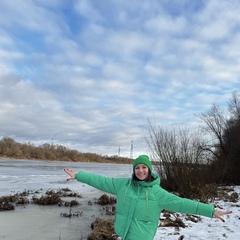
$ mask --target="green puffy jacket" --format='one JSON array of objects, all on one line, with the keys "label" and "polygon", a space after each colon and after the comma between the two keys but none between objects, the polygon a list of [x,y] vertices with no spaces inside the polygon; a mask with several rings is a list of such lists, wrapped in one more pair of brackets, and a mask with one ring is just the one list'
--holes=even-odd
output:
[{"label": "green puffy jacket", "polygon": [[85,183],[98,189],[109,193],[115,195],[117,199],[115,220],[114,221],[114,228],[116,233],[120,236],[122,240],[153,240],[157,230],[160,214],[163,209],[176,212],[196,214],[205,216],[212,217],[214,212],[214,206],[191,200],[185,198],[181,198],[168,192],[160,187],[160,178],[156,175],[152,173],[155,179],[155,180],[151,182],[139,181],[134,185],[131,178],[110,178],[81,171],[76,174],[75,178],[79,181]]}]

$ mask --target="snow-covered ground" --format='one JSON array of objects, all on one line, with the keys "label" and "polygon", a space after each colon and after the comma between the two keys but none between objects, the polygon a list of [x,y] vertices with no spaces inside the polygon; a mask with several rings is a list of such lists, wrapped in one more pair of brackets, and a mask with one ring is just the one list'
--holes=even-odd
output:
[{"label": "snow-covered ground", "polygon": [[[176,229],[173,227],[163,227],[159,228],[155,236],[154,240],[166,239],[173,240],[179,239],[190,240],[203,240],[207,239],[216,240],[222,240],[227,239],[236,240],[240,239],[240,199],[237,200],[239,201],[234,203],[232,202],[225,202],[222,200],[217,200],[212,202],[219,207],[222,211],[229,210],[234,212],[230,215],[224,215],[225,223],[215,218],[200,217],[200,221],[196,223],[190,220],[186,220],[186,215],[180,214],[179,218],[183,221],[186,226],[185,228]],[[234,190],[240,197],[240,186],[235,186]],[[230,195],[233,192],[229,192]],[[179,238],[182,236],[184,238]]]},{"label": "snow-covered ground", "polygon": [[[0,159],[0,196],[12,194],[26,190],[37,190],[41,189],[41,192],[51,189],[56,190],[63,188],[68,188],[83,195],[83,197],[80,201],[79,209],[84,210],[84,216],[77,218],[61,218],[60,214],[68,210],[54,206],[39,206],[31,204],[24,207],[20,206],[13,211],[7,212],[0,212],[0,239],[9,240],[28,240],[32,239],[37,240],[44,239],[49,240],[53,239],[72,240],[79,240],[82,235],[84,240],[87,233],[91,231],[90,226],[91,222],[97,217],[102,217],[101,211],[96,211],[96,205],[89,206],[87,202],[95,197],[98,197],[104,193],[91,187],[76,181],[66,182],[67,177],[63,170],[66,167],[76,171],[82,170],[107,176],[118,177],[129,177],[132,172],[132,165],[110,164],[80,163],[41,161],[17,160]],[[234,203],[217,200],[214,203],[224,210],[233,210],[232,214],[226,217],[224,223],[219,220],[205,217],[201,217],[201,220],[196,223],[185,219],[186,216],[181,214],[179,216],[187,227],[176,229],[173,227],[160,227],[157,232],[154,240],[167,239],[172,240],[183,239],[187,240],[202,239],[210,239],[214,240],[229,239],[234,240],[240,239],[240,201],[238,198],[238,202]],[[240,196],[240,187],[237,186],[233,188]]]}]

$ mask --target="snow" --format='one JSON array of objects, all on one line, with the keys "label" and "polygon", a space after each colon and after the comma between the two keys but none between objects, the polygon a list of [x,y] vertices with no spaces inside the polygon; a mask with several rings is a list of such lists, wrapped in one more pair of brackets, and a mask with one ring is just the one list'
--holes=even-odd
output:
[{"label": "snow", "polygon": [[[26,190],[35,190],[42,189],[42,191],[52,189],[69,188],[86,196],[85,200],[101,195],[103,193],[85,184],[82,184],[76,181],[66,182],[67,174],[62,170],[67,167],[76,172],[82,170],[107,176],[116,177],[129,177],[132,172],[132,165],[114,164],[82,163],[41,161],[0,159],[0,196],[12,194]],[[12,240],[19,239],[29,240],[32,239],[57,239],[61,236],[65,240],[70,240],[79,239],[80,234],[86,235],[86,232],[91,230],[88,226],[93,221],[92,215],[96,209],[83,203],[84,211],[90,212],[82,219],[68,219],[56,218],[56,214],[52,211],[60,212],[64,210],[62,209],[46,206],[42,207],[29,205],[24,209],[19,209],[9,212],[0,212],[0,239]],[[213,203],[217,205],[222,211],[232,210],[233,214],[225,216],[225,223],[219,220],[214,218],[201,217],[200,221],[196,223],[185,219],[187,215],[179,214],[179,218],[185,223],[186,227],[177,229],[173,227],[159,227],[153,240],[170,239],[199,240],[210,239],[215,240],[231,239],[235,240],[240,239],[240,199],[235,203],[216,199]],[[234,186],[234,191],[240,195],[240,186]]]}]

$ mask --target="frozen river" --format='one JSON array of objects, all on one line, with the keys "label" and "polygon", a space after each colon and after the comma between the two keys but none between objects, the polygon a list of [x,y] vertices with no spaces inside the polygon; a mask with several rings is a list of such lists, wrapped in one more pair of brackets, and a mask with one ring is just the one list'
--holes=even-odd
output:
[{"label": "frozen river", "polygon": [[132,170],[132,165],[122,164],[106,164],[94,163],[72,162],[43,161],[42,161],[2,159],[0,159],[0,195],[12,193],[25,190],[26,189],[31,190],[31,189],[35,190],[40,188],[44,189],[57,189],[62,188],[68,186],[73,190],[80,191],[80,184],[74,181],[70,183],[66,182],[67,174],[62,170],[65,168],[71,169],[76,172],[81,170],[99,174],[112,177],[127,177],[131,176]]},{"label": "frozen river", "polygon": [[[69,212],[69,208],[54,206],[40,206],[33,204],[29,204],[25,206],[19,206],[13,211],[5,212],[0,212],[0,240],[78,240],[87,239],[87,234],[91,231],[90,224],[94,221],[96,217],[107,218],[111,216],[105,216],[99,206],[95,204],[91,205],[87,204],[89,200],[99,196],[104,193],[84,184],[74,181],[66,182],[67,175],[62,169],[69,168],[77,172],[81,170],[112,177],[127,177],[131,176],[132,170],[132,165],[87,163],[40,161],[20,160],[0,159],[0,196],[12,194],[26,190],[37,190],[41,189],[42,194],[48,189],[57,190],[64,188],[68,188],[83,195],[83,198],[79,198],[80,205],[75,207],[77,211],[82,211],[83,215],[80,217],[64,218],[59,215],[64,212]],[[215,201],[215,205],[225,210],[232,210],[234,214],[226,217],[226,222],[223,223],[216,219],[202,217],[200,222],[196,223],[186,220],[183,214],[179,215],[186,225],[186,228],[180,228],[178,232],[174,227],[162,227],[158,228],[154,240],[166,239],[171,240],[177,240],[180,236],[184,236],[184,240],[227,239],[239,239],[239,233],[240,223],[239,219],[240,213],[239,207],[240,199],[235,203],[218,200]],[[240,195],[240,186],[235,186],[234,189]]]},{"label": "frozen river", "polygon": [[60,213],[69,212],[69,208],[54,206],[40,206],[33,204],[26,205],[25,207],[21,206],[16,207],[14,211],[6,212],[0,212],[0,239],[9,240],[49,240],[53,239],[60,240],[73,240],[86,239],[87,233],[91,231],[90,226],[91,222],[98,216],[103,216],[99,206],[94,204],[90,206],[87,204],[89,200],[100,196],[104,193],[85,184],[74,181],[66,182],[67,175],[63,170],[65,167],[77,172],[81,170],[113,177],[129,177],[132,172],[132,165],[118,164],[103,164],[95,163],[67,162],[22,160],[0,159],[0,196],[13,194],[27,190],[40,190],[43,195],[48,189],[57,190],[64,188],[68,188],[81,194],[83,198],[79,199],[80,205],[74,208],[77,211],[82,211],[84,216],[68,218],[60,217]]}]

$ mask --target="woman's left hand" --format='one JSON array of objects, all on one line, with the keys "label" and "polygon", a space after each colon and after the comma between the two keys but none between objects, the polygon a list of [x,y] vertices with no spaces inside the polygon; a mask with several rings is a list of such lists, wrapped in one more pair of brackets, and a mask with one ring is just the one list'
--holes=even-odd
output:
[{"label": "woman's left hand", "polygon": [[214,215],[215,217],[219,219],[223,222],[225,222],[225,221],[222,217],[223,215],[227,215],[232,213],[232,211],[228,211],[224,212],[224,211],[215,210]]}]

